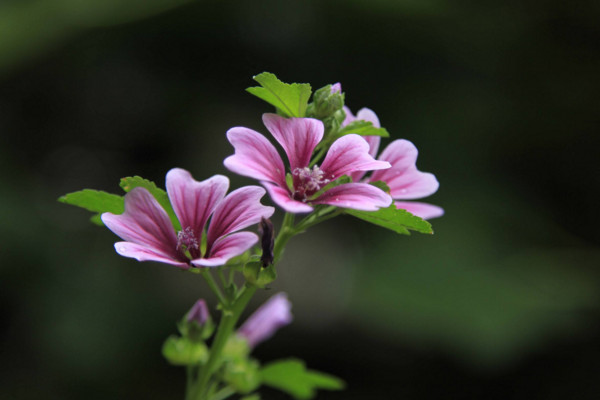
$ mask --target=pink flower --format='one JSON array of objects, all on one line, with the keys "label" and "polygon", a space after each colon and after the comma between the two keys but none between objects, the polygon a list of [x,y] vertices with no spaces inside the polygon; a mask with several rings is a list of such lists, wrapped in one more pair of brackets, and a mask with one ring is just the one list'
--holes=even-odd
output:
[{"label": "pink flower", "polygon": [[235,154],[226,158],[223,164],[233,172],[259,180],[266,188],[274,202],[287,211],[293,213],[305,213],[313,210],[312,204],[326,204],[345,208],[372,211],[391,205],[391,198],[383,191],[366,183],[346,183],[331,188],[322,193],[317,193],[329,183],[344,175],[349,175],[357,171],[365,171],[389,168],[390,164],[385,161],[377,161],[368,153],[369,145],[361,136],[352,134],[341,137],[331,145],[321,165],[309,166],[313,151],[323,137],[324,127],[321,121],[309,118],[284,118],[274,114],[263,114],[263,121],[266,127],[284,149],[289,160],[293,184],[290,189],[286,182],[286,170],[282,159],[273,145],[260,133],[244,127],[234,127],[227,132],[227,138],[235,149]]},{"label": "pink flower", "polygon": [[[395,202],[397,208],[406,210],[413,214],[425,219],[440,217],[444,214],[444,210],[437,206],[425,203],[408,201],[403,201],[423,198],[435,193],[439,187],[439,183],[433,174],[419,171],[416,166],[418,151],[414,144],[407,140],[401,139],[390,143],[379,155],[378,160],[387,161],[391,164],[391,168],[373,172],[369,177],[364,178],[366,172],[355,172],[351,176],[355,182],[361,180],[367,182],[384,181],[390,189],[390,193]],[[361,108],[355,117],[348,108],[344,107],[346,118],[342,124],[343,127],[356,120],[362,120],[370,122],[376,127],[380,127],[379,119],[373,111],[367,108]],[[380,136],[365,136],[370,148],[369,152],[371,156],[375,157],[379,148]]]},{"label": "pink flower", "polygon": [[270,338],[280,328],[291,323],[293,318],[291,312],[291,305],[285,293],[278,293],[266,302],[247,319],[237,332],[238,335],[246,339],[250,348],[254,348],[258,344]]},{"label": "pink flower", "polygon": [[[135,188],[125,195],[125,212],[120,215],[109,213],[102,214],[102,220],[107,227],[126,241],[115,243],[115,249],[122,256],[134,258],[140,261],[156,261],[174,265],[186,269],[192,266],[205,266],[209,267],[223,265],[231,258],[243,253],[258,241],[256,233],[236,231],[258,223],[262,217],[268,218],[273,214],[274,208],[260,205],[260,198],[266,193],[263,188],[255,186],[247,186],[236,190],[225,196],[229,186],[228,177],[216,175],[202,182],[195,181],[188,171],[176,168],[169,171],[166,177],[167,194],[183,230],[176,232],[166,212],[146,188]],[[206,234],[206,248],[203,249],[202,234]],[[211,215],[213,215],[205,233],[204,230]]]}]

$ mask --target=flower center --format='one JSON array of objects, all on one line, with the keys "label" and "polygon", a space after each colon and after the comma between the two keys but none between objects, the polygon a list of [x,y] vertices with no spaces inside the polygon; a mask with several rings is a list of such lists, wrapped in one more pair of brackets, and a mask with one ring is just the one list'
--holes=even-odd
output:
[{"label": "flower center", "polygon": [[177,233],[177,245],[176,249],[184,252],[188,251],[192,252],[194,250],[199,250],[199,240],[195,237],[193,229],[191,227],[187,227]]},{"label": "flower center", "polygon": [[297,200],[306,202],[308,198],[330,182],[330,180],[324,177],[324,172],[316,164],[312,169],[308,167],[300,168],[296,168],[292,173],[294,180],[294,199]]}]

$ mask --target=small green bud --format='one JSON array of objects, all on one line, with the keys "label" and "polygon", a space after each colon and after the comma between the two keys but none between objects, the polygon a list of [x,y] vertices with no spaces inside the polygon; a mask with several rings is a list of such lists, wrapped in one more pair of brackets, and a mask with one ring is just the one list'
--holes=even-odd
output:
[{"label": "small green bud", "polygon": [[195,342],[185,337],[178,337],[172,334],[165,342],[162,349],[163,356],[172,364],[182,366],[203,364],[207,361],[209,354],[208,348],[206,346],[203,342]]},{"label": "small green bud", "polygon": [[204,299],[199,299],[184,317],[178,325],[179,330],[182,335],[193,341],[198,342],[209,338],[214,331],[214,322],[213,322],[208,308]]},{"label": "small green bud", "polygon": [[333,115],[336,111],[341,110],[344,105],[344,96],[338,83],[334,85],[328,85],[316,91],[313,96],[313,108],[310,110],[315,117],[320,119],[324,119]]},{"label": "small green bud", "polygon": [[259,369],[260,365],[256,360],[244,358],[232,361],[226,363],[223,374],[223,380],[236,389],[237,392],[242,393],[250,393],[261,385],[261,379]]}]

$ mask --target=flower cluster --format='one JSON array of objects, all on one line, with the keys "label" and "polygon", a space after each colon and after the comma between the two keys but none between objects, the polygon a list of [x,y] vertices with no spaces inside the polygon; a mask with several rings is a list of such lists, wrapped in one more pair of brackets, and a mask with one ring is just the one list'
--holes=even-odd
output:
[{"label": "flower cluster", "polygon": [[[121,186],[128,192],[123,196],[88,190],[69,194],[60,200],[100,213],[103,224],[123,240],[114,244],[117,254],[143,261],[157,261],[201,274],[218,300],[222,313],[216,328],[205,300],[199,299],[178,324],[179,334],[170,336],[163,345],[163,354],[170,363],[187,367],[186,400],[224,399],[232,395],[249,395],[262,384],[287,391],[295,397],[304,398],[317,389],[342,389],[343,382],[332,376],[305,369],[303,362],[289,359],[271,363],[264,367],[249,354],[258,344],[269,339],[278,329],[292,322],[291,304],[283,292],[271,297],[236,330],[237,323],[255,291],[271,284],[277,276],[275,267],[289,239],[316,224],[345,213],[400,233],[407,233],[409,229],[432,234],[430,223],[422,220],[442,216],[444,211],[439,206],[413,201],[434,194],[440,185],[433,174],[419,171],[416,165],[418,150],[409,140],[393,140],[378,156],[381,135],[388,136],[374,111],[364,108],[355,115],[344,105],[345,97],[340,84],[328,85],[315,92],[309,105],[310,84],[285,84],[268,72],[254,78],[263,87],[249,88],[250,92],[275,106],[282,115],[267,113],[262,116],[263,124],[285,154],[285,160],[271,141],[260,133],[245,127],[233,127],[225,134],[235,152],[224,160],[224,166],[234,173],[257,180],[262,186],[245,186],[229,193],[229,179],[221,174],[197,182],[188,171],[176,167],[166,174],[166,192],[150,182],[137,177],[124,179]],[[261,199],[267,192],[274,203],[286,212],[278,233],[269,219],[276,208],[261,204]],[[260,242],[257,234],[244,229],[259,224]],[[309,214],[296,222],[295,214]],[[213,277],[213,267],[219,279]]]}]

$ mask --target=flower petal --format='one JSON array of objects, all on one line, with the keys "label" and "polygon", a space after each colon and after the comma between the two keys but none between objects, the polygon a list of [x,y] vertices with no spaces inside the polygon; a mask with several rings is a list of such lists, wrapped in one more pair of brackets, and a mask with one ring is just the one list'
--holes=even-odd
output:
[{"label": "flower petal", "polygon": [[233,146],[235,150],[235,154],[226,158],[224,162],[225,167],[231,171],[240,175],[250,177],[259,180],[265,180],[285,186],[285,168],[282,159],[273,145],[261,134],[253,130],[242,127],[233,127],[227,133],[227,137],[229,141]]},{"label": "flower petal", "polygon": [[292,213],[307,213],[312,211],[313,207],[305,203],[298,201],[294,200],[291,196],[288,190],[268,183],[266,182],[262,182],[263,186],[267,189],[272,200],[279,206],[286,211]]},{"label": "flower petal", "polygon": [[291,305],[285,293],[279,293],[272,297],[254,312],[244,323],[236,333],[243,337],[248,341],[248,345],[253,348],[258,344],[270,338],[280,328],[291,323],[293,317],[291,313]]},{"label": "flower petal", "polygon": [[262,187],[256,186],[247,186],[238,189],[232,192],[216,207],[207,232],[207,252],[211,249],[213,244],[219,238],[233,232],[258,223],[262,217],[269,218],[274,212],[274,208],[262,205],[260,200],[266,192]]},{"label": "flower petal", "polygon": [[440,217],[444,214],[444,210],[440,207],[433,205],[425,203],[417,202],[395,202],[396,208],[406,210],[411,213],[424,219],[430,219]]},{"label": "flower petal", "polygon": [[308,166],[314,149],[321,140],[324,133],[324,127],[322,122],[318,120],[310,118],[285,118],[275,114],[263,114],[263,122],[267,128],[284,149],[290,162],[291,172],[298,168],[303,168]]},{"label": "flower petal", "polygon": [[229,186],[229,179],[222,175],[216,175],[208,179],[201,182],[196,181],[188,171],[178,168],[174,168],[167,173],[166,180],[166,186],[169,198],[176,214],[183,229],[191,227],[194,233],[195,238],[200,241],[201,236],[207,221],[218,203],[224,198]]},{"label": "flower petal", "polygon": [[367,211],[375,211],[383,207],[387,207],[391,205],[392,201],[391,197],[382,190],[372,185],[365,183],[349,183],[336,186],[326,191],[311,203],[318,204],[326,204],[338,207]]},{"label": "flower petal", "polygon": [[320,168],[324,172],[327,179],[333,180],[343,175],[358,171],[363,171],[376,170],[390,168],[389,162],[375,160],[369,153],[369,145],[365,139],[358,135],[354,134],[350,134],[337,139],[331,146]]},{"label": "flower petal", "polygon": [[167,214],[147,189],[139,187],[133,189],[125,195],[125,210],[123,214],[117,215],[110,213],[103,213],[101,219],[106,226],[117,235],[126,241],[141,245],[165,257],[183,262],[176,251],[177,241],[174,229]]},{"label": "flower petal", "polygon": [[258,241],[258,237],[256,234],[249,232],[239,232],[224,237],[220,237],[213,245],[206,258],[195,259],[190,262],[193,264],[199,266],[211,267],[223,265],[230,259],[243,253],[251,247]]},{"label": "flower petal", "polygon": [[350,109],[346,106],[343,106],[343,110],[345,114],[345,118],[341,125],[341,127],[343,127],[356,120],[356,118],[352,113]]},{"label": "flower petal", "polygon": [[178,261],[159,252],[151,248],[138,244],[130,242],[117,242],[115,245],[115,249],[117,253],[123,256],[137,259],[139,261],[155,261],[174,265],[181,268],[187,269],[191,266],[185,262]]},{"label": "flower petal", "polygon": [[369,181],[374,181],[383,180],[390,188],[393,199],[416,199],[428,196],[436,192],[439,186],[439,183],[433,174],[419,171],[416,166],[416,160],[418,155],[418,151],[412,142],[402,139],[400,140],[395,140],[386,147],[379,157],[380,160],[388,161],[392,164],[392,168],[384,171],[377,171],[372,174]]},{"label": "flower petal", "polygon": [[[381,127],[379,120],[376,114],[370,109],[366,108],[361,108],[358,112],[355,119],[367,121],[372,123],[374,127],[379,128]],[[379,148],[381,137],[372,135],[370,136],[363,136],[364,139],[369,143],[370,147],[369,153],[374,157],[375,157]]]}]

